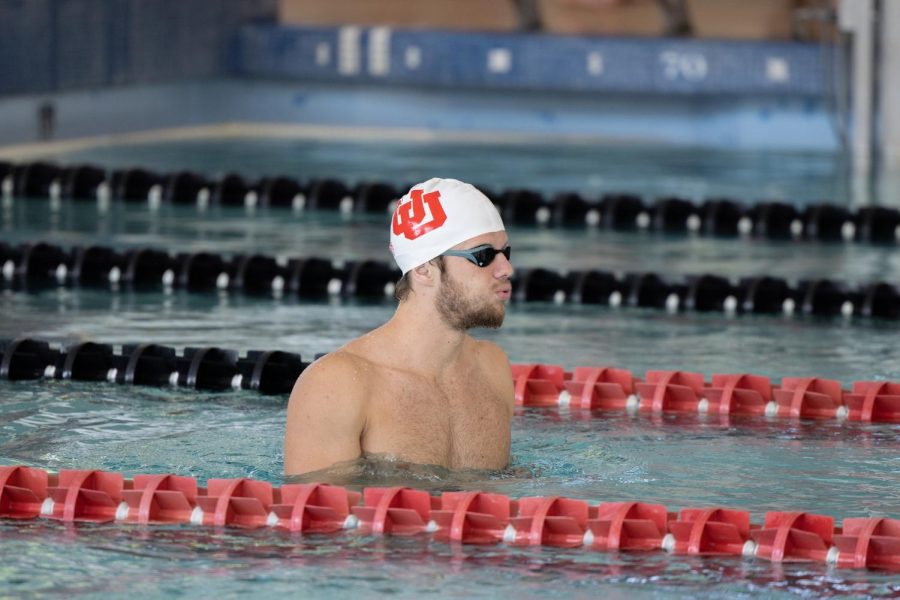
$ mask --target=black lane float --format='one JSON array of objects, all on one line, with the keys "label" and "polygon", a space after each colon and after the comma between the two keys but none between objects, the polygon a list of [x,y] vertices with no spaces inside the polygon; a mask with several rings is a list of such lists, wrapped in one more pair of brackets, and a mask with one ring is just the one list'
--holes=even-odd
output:
[{"label": "black lane float", "polygon": [[[709,381],[702,372],[651,370],[641,377],[634,376],[630,370],[602,365],[579,366],[567,372],[562,365],[533,363],[511,365],[516,406],[526,407],[566,407],[573,409],[692,413],[729,418],[733,416],[757,416],[900,423],[900,382],[879,380],[858,380],[847,390],[839,380],[816,376],[782,378],[780,383],[767,377],[748,373],[714,373]],[[0,378],[12,381],[32,381],[44,378],[162,387],[173,386],[216,392],[245,389],[267,394],[288,394],[307,365],[297,353],[278,351],[249,351],[242,357],[238,351],[213,346],[184,348],[180,351],[158,344],[124,345],[120,347],[87,341],[59,347],[33,338],[0,339]]]},{"label": "black lane float", "polygon": [[[12,246],[0,242],[0,286],[23,291],[38,291],[55,286],[87,287],[115,291],[124,287],[140,290],[176,289],[199,293],[222,291],[261,296],[276,295],[313,299],[336,297],[370,300],[390,299],[401,273],[392,263],[371,260],[340,262],[320,257],[301,257],[282,260],[261,254],[226,256],[202,251],[172,254],[152,247],[120,251],[104,246],[80,246],[67,249],[43,241]],[[673,277],[651,272],[616,274],[596,268],[563,272],[546,268],[518,268],[512,280],[514,301],[590,305],[733,314],[798,314],[821,317],[900,319],[900,288],[889,282],[879,281],[857,285],[823,278],[790,282],[780,278],[765,276],[736,279],[709,273]]]},{"label": "black lane float", "polygon": [[[827,202],[800,207],[781,200],[747,204],[728,198],[707,198],[698,204],[689,199],[670,196],[647,198],[631,193],[610,193],[591,199],[573,190],[548,196],[531,189],[492,190],[481,188],[496,204],[507,224],[522,226],[570,227],[595,227],[618,231],[651,231],[663,233],[735,237],[741,235],[773,240],[812,240],[824,242],[853,241],[895,245],[900,239],[900,209],[880,206],[867,206],[854,210]],[[108,170],[92,165],[61,166],[45,162],[16,164],[0,163],[0,191],[8,201],[16,197],[116,201],[154,205],[162,203],[177,205],[266,207],[382,214],[393,210],[394,203],[409,186],[377,181],[364,181],[353,185],[331,178],[301,179],[287,175],[266,176],[254,181],[232,172],[213,178],[187,170],[163,173],[144,168]]]},{"label": "black lane float", "polygon": [[156,387],[170,385],[210,391],[222,391],[230,389],[245,389],[267,394],[286,394],[290,392],[296,380],[309,363],[303,361],[299,354],[280,351],[249,351],[242,357],[237,351],[215,347],[186,347],[180,353],[171,347],[154,344],[140,344],[124,345],[119,350],[108,344],[81,342],[65,347],[52,346],[49,342],[30,338],[0,339],[0,379],[23,381],[45,378],[80,381],[103,382]]}]

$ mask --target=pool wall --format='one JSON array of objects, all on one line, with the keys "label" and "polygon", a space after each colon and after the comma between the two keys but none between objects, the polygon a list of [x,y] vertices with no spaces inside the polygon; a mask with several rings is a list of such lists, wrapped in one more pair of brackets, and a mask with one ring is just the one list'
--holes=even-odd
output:
[{"label": "pool wall", "polygon": [[[154,3],[39,0],[27,3],[0,0],[0,144],[18,144],[49,138],[56,139],[225,122],[273,122],[468,131],[518,132],[726,148],[837,151],[840,146],[831,114],[832,48],[813,44],[673,39],[559,37],[528,33],[487,34],[348,27],[287,27],[274,24],[273,2],[252,3],[245,0],[162,0]],[[41,128],[40,110],[53,106],[53,128]]]}]

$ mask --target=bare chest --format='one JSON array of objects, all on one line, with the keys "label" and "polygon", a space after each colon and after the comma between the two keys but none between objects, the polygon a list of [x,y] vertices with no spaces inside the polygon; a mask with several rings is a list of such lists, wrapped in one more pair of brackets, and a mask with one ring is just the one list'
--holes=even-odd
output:
[{"label": "bare chest", "polygon": [[362,449],[367,452],[391,454],[402,460],[425,464],[434,464],[456,469],[465,468],[503,468],[507,463],[509,454],[511,410],[508,399],[502,398],[486,378],[470,372],[437,384],[424,383],[420,378],[405,376],[386,377],[378,381],[371,393],[370,411],[362,441]]}]

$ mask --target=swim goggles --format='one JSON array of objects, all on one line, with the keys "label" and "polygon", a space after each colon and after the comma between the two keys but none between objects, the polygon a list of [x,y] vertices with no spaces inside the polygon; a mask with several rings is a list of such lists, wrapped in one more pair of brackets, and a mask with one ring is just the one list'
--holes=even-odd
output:
[{"label": "swim goggles", "polygon": [[484,244],[467,250],[448,250],[441,254],[441,256],[452,256],[461,257],[482,268],[491,264],[498,254],[503,254],[509,261],[512,248],[508,245],[499,250],[488,244]]}]

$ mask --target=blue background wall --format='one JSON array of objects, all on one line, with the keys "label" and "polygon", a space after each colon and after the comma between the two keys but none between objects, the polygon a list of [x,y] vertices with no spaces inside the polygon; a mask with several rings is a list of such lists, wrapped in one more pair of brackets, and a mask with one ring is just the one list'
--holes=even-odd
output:
[{"label": "blue background wall", "polygon": [[489,34],[431,31],[392,30],[385,28],[325,28],[250,26],[240,29],[234,71],[247,75],[312,80],[338,80],[428,87],[681,95],[757,95],[817,97],[823,92],[822,50],[815,44],[674,39],[569,37],[534,34]]},{"label": "blue background wall", "polygon": [[221,75],[228,70],[236,31],[240,24],[273,15],[273,3],[247,0],[0,0],[0,95],[41,93],[93,87],[190,79]]}]

